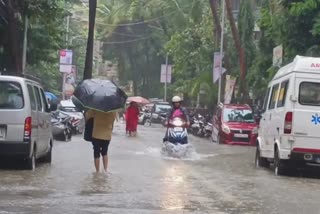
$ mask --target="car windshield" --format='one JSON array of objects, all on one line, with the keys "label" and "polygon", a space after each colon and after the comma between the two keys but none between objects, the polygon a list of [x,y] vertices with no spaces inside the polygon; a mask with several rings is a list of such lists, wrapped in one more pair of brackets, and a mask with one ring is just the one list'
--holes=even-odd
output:
[{"label": "car windshield", "polygon": [[1,81],[0,82],[0,109],[21,109],[24,107],[24,103],[22,90],[20,84],[15,82]]},{"label": "car windshield", "polygon": [[248,109],[224,109],[223,118],[224,122],[241,122],[252,123],[256,122],[254,120],[252,111]]},{"label": "car windshield", "polygon": [[162,104],[157,104],[155,107],[155,111],[158,112],[169,112],[171,108],[171,106],[170,105]]}]

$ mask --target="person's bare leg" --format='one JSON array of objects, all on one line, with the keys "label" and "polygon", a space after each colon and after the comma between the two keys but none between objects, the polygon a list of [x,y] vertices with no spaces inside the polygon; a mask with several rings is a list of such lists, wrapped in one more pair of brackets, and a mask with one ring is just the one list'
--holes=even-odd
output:
[{"label": "person's bare leg", "polygon": [[108,166],[108,155],[104,155],[106,156],[103,156],[103,164],[105,172],[107,172]]},{"label": "person's bare leg", "polygon": [[95,168],[97,173],[100,171],[100,158],[95,158],[94,161]]}]

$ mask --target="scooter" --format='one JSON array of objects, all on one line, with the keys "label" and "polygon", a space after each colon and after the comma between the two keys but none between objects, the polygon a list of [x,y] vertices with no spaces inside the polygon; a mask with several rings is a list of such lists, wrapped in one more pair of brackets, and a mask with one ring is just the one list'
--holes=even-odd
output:
[{"label": "scooter", "polygon": [[188,157],[190,153],[191,149],[190,151],[191,146],[188,142],[188,138],[187,125],[186,121],[179,117],[176,117],[172,119],[167,123],[167,130],[165,138],[163,140],[162,154],[166,155],[167,156],[177,158],[181,158]]},{"label": "scooter", "polygon": [[208,122],[207,122],[205,126],[203,128],[204,137],[206,137],[207,138],[212,136],[212,132],[213,126],[212,128],[212,123]]},{"label": "scooter", "polygon": [[71,141],[72,135],[72,129],[71,118],[68,116],[59,112],[53,112],[51,115],[52,131],[54,139],[66,141],[66,142]]}]

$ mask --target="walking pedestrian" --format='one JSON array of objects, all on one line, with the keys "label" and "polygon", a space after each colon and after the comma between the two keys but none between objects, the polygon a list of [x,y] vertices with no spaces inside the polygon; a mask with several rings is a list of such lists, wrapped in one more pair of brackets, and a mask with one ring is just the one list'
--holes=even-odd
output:
[{"label": "walking pedestrian", "polygon": [[126,133],[130,135],[128,136],[136,136],[138,122],[140,111],[139,113],[139,108],[137,103],[133,102],[131,102],[128,108],[127,108],[125,117],[126,119]]},{"label": "walking pedestrian", "polygon": [[92,136],[92,142],[94,153],[94,163],[96,171],[97,172],[101,171],[100,170],[100,157],[102,156],[104,171],[107,172],[109,159],[108,161],[108,150],[111,139],[113,127],[116,116],[116,112],[112,112],[106,113],[90,109],[85,114],[87,123],[89,119],[93,119]]}]

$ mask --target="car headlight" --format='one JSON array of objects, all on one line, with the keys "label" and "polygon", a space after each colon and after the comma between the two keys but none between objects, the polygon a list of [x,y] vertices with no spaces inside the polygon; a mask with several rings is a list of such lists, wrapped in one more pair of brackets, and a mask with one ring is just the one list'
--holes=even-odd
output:
[{"label": "car headlight", "polygon": [[256,126],[254,129],[253,127],[252,134],[258,134],[258,128]]},{"label": "car headlight", "polygon": [[227,125],[223,124],[222,127],[222,131],[227,134],[231,134],[229,133],[231,132],[229,127]]}]

